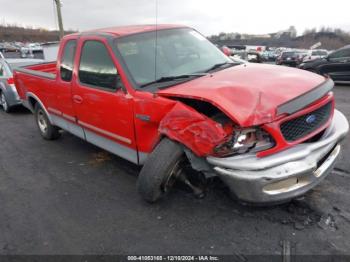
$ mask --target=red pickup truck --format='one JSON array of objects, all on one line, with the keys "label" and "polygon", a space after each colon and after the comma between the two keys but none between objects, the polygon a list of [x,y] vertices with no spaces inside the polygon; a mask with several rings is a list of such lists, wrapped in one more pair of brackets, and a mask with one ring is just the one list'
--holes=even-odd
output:
[{"label": "red pickup truck", "polygon": [[348,132],[348,123],[343,114],[334,109],[333,83],[331,79],[302,70],[272,65],[242,64],[232,61],[198,32],[185,26],[169,25],[152,26],[133,26],[109,28],[68,35],[62,39],[57,62],[26,67],[15,70],[14,79],[22,103],[33,112],[41,135],[46,139],[56,139],[65,130],[89,142],[143,167],[139,175],[137,186],[142,197],[152,203],[164,195],[178,179],[183,181],[198,194],[202,193],[200,183],[209,177],[217,176],[227,185],[234,196],[244,201],[263,204],[285,201],[305,193],[319,183],[332,169],[340,150],[340,142]]}]

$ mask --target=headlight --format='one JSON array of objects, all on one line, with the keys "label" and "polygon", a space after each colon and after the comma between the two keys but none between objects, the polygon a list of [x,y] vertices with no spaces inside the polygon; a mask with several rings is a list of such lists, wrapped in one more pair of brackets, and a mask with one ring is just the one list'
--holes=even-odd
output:
[{"label": "headlight", "polygon": [[304,67],[305,63],[302,63],[298,66],[300,67]]},{"label": "headlight", "polygon": [[275,143],[273,139],[267,132],[260,128],[245,128],[247,129],[235,130],[232,140],[223,144],[217,146],[214,150],[215,155],[221,157],[233,155],[238,154],[242,154],[250,152],[251,153],[262,151],[274,147]]}]

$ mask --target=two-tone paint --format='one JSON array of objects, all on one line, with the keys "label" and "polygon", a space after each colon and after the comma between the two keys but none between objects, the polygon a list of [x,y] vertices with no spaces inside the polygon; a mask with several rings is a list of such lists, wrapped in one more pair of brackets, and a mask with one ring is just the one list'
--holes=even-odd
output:
[{"label": "two-tone paint", "polygon": [[[285,121],[310,112],[330,102],[334,112],[333,82],[322,76],[298,69],[268,65],[244,64],[225,69],[158,91],[147,91],[135,88],[113,45],[113,41],[123,36],[150,31],[184,27],[171,25],[160,25],[156,26],[138,26],[110,28],[70,35],[62,38],[57,63],[51,63],[15,70],[15,81],[18,92],[25,105],[33,111],[35,103],[39,103],[46,111],[52,124],[70,132],[85,140],[128,160],[134,163],[142,165],[164,135],[181,143],[199,157],[206,159],[213,165],[221,164],[229,166],[230,158],[220,161],[212,155],[214,146],[227,141],[234,130],[222,126],[200,112],[182,103],[182,98],[208,102],[229,118],[233,126],[242,128],[258,126],[268,132],[276,142],[274,147],[253,155],[261,159],[283,153],[283,151],[294,147],[331,126],[333,113],[327,122],[303,138],[293,142],[286,141],[280,132],[280,125]],[[80,83],[78,71],[83,43],[89,40],[95,40],[104,44],[118,72],[122,87],[113,92],[89,87]],[[72,76],[72,80],[68,82],[62,81],[60,73],[61,58],[65,44],[71,40],[76,40],[77,44]],[[347,130],[343,130],[334,143],[344,137]],[[188,134],[184,134],[182,130],[189,130]],[[177,128],[171,125],[176,121]],[[346,127],[347,123],[338,126]]]}]

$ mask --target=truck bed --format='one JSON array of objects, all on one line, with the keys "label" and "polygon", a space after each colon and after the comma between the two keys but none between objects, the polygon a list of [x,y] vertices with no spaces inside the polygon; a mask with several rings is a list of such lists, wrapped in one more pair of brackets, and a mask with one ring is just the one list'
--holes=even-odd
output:
[{"label": "truck bed", "polygon": [[[14,76],[16,88],[19,95],[22,100],[27,100],[26,94],[29,92],[41,95],[46,92],[44,90],[51,86],[55,83],[56,79],[56,62],[49,62],[51,63],[46,63],[38,64],[14,69]],[[43,96],[42,99],[43,102],[46,102],[45,96]]]},{"label": "truck bed", "polygon": [[53,79],[57,78],[56,77],[56,62],[48,62],[50,63],[45,63],[34,65],[28,66],[21,68],[16,68],[15,70],[18,72],[20,72],[36,76],[48,78]]}]

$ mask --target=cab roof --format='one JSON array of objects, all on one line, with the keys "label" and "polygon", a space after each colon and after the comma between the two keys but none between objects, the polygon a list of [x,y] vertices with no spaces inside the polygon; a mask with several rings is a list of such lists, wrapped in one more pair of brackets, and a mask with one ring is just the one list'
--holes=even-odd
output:
[{"label": "cab roof", "polygon": [[188,27],[182,25],[164,24],[159,24],[157,25],[135,25],[123,26],[113,27],[98,29],[91,30],[80,33],[76,33],[75,35],[79,35],[89,33],[87,34],[100,33],[113,35],[117,37],[126,36],[128,35],[140,33],[166,29],[182,28],[186,28]]}]

